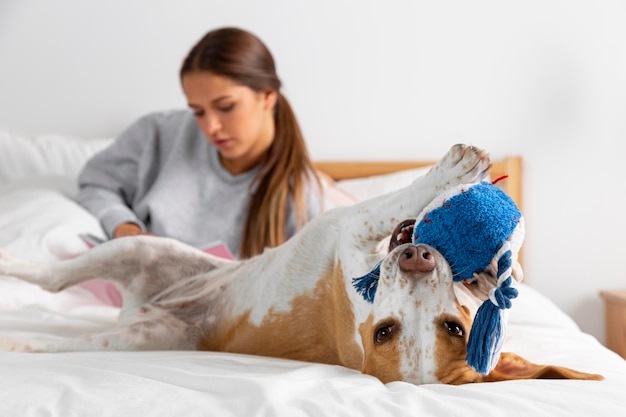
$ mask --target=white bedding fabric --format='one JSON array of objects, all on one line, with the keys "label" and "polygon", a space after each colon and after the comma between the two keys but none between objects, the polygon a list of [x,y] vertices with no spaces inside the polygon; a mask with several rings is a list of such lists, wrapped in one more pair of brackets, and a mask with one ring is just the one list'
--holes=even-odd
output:
[{"label": "white bedding fabric", "polygon": [[[554,364],[605,375],[605,381],[532,380],[450,386],[444,385],[415,385],[399,382],[384,385],[375,378],[341,367],[242,355],[207,352],[109,352],[42,354],[0,353],[0,416],[266,416],[510,416],[620,416],[626,413],[626,361],[605,348],[592,337],[581,332],[572,320],[547,299],[531,288],[523,285],[511,311],[505,348],[538,363]],[[75,191],[74,176],[88,153],[76,152],[79,157],[67,159],[66,149],[61,151],[65,162],[47,161],[48,166],[64,166],[69,173],[28,170],[21,175],[0,172],[5,185],[0,185],[0,245],[17,255],[42,261],[74,255],[86,250],[77,233],[103,234],[97,222],[69,198]],[[58,294],[49,294],[36,287],[9,277],[0,277],[0,333],[31,336],[46,335],[69,336],[112,326],[119,310],[102,303],[85,290],[73,288]],[[7,143],[0,133],[0,152],[7,151]],[[53,146],[45,154],[47,159],[58,157]],[[10,154],[0,153],[0,171],[4,159],[12,159]],[[21,149],[19,158],[28,157]],[[30,160],[24,164],[39,164]]]}]

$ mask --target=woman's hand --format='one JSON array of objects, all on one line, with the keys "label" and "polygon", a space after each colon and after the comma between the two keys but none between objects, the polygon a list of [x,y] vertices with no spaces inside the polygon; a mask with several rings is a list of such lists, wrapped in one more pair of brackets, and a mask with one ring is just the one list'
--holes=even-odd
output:
[{"label": "woman's hand", "polygon": [[152,235],[151,233],[145,232],[138,225],[134,223],[121,223],[115,230],[113,236],[115,238],[123,237],[127,236],[148,235]]}]

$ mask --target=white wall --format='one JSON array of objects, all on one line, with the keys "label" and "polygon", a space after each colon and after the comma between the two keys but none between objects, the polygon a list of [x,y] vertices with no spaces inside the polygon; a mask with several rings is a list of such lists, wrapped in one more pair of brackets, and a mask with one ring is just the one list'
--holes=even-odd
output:
[{"label": "white wall", "polygon": [[77,0],[0,0],[0,126],[28,134],[57,133],[87,137],[112,136],[145,112],[185,105],[177,78],[178,65],[192,43],[208,30],[225,24],[248,28],[264,39],[274,53],[286,93],[297,111],[314,159],[375,159],[438,158],[455,142],[469,142],[490,150],[494,157],[519,153],[525,160],[525,211],[527,230],[525,257],[526,279],[570,314],[583,329],[604,340],[603,309],[598,290],[625,287],[626,230],[624,165],[626,125],[626,3],[618,0],[434,1],[397,0],[381,1],[318,0],[314,2],[286,0],[109,0],[101,3]]}]

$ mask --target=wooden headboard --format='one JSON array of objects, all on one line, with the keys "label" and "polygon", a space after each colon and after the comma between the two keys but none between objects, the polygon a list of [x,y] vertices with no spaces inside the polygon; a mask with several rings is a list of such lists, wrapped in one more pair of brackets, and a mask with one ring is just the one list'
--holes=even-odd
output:
[{"label": "wooden headboard", "polygon": [[[430,166],[436,161],[391,161],[387,162],[379,161],[320,161],[315,163],[316,168],[337,181],[341,180],[387,174],[404,170]],[[494,180],[504,176],[509,177],[497,183],[515,202],[521,211],[522,207],[522,161],[520,156],[510,156],[503,159],[492,161],[492,165],[490,177]]]}]

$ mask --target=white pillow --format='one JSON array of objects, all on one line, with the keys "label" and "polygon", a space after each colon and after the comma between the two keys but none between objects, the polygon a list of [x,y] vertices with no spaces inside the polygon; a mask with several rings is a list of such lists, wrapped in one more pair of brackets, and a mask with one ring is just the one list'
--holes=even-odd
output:
[{"label": "white pillow", "polygon": [[82,139],[57,135],[46,135],[32,138],[0,131],[0,184],[6,184],[29,177],[54,175],[75,178],[78,174],[87,160],[95,153],[112,143],[112,139]]},{"label": "white pillow", "polygon": [[429,171],[430,167],[417,168],[400,171],[393,173],[339,181],[336,183],[339,187],[357,200],[361,201],[404,188],[409,185],[417,178],[424,175]]}]

